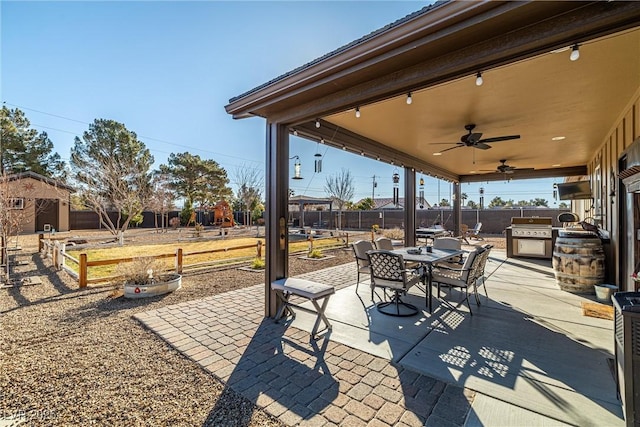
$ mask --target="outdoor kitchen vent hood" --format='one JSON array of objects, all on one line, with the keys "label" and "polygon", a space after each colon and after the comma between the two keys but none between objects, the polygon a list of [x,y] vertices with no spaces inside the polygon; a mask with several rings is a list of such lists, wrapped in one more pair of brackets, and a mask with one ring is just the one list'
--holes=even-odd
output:
[{"label": "outdoor kitchen vent hood", "polygon": [[623,152],[622,157],[626,157],[626,169],[619,173],[619,178],[623,181],[628,193],[640,192],[640,138],[638,138]]}]

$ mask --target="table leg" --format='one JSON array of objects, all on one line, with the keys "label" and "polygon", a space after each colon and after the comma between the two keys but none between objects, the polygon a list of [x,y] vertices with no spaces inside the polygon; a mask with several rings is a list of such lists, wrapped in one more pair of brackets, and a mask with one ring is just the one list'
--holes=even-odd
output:
[{"label": "table leg", "polygon": [[430,314],[432,311],[432,264],[428,262],[428,277],[427,281],[428,281],[427,287],[428,303],[428,310]]}]

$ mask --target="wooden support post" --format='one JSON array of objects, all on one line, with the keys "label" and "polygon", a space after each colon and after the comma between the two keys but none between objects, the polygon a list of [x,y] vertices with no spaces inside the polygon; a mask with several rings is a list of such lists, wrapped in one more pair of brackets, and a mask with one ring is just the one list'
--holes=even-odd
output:
[{"label": "wooden support post", "polygon": [[38,251],[41,252],[44,246],[44,241],[43,243],[44,235],[45,234],[41,233],[38,236]]},{"label": "wooden support post", "polygon": [[79,284],[79,288],[83,288],[87,287],[87,254],[83,253],[81,253],[79,261],[80,261],[79,268],[79,278],[78,276]]},{"label": "wooden support post", "polygon": [[259,240],[257,243],[257,258],[261,258],[262,256],[262,242]]},{"label": "wooden support post", "polygon": [[182,274],[183,268],[183,250],[179,247],[176,251],[176,266],[175,264],[177,274]]},{"label": "wooden support post", "polygon": [[60,246],[59,269],[62,269],[66,264],[65,256],[64,256],[66,252],[66,243],[60,243]]}]

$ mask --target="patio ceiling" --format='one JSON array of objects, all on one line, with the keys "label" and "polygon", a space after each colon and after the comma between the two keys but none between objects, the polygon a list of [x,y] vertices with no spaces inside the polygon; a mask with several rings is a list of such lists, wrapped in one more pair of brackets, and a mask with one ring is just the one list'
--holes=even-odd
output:
[{"label": "patio ceiling", "polygon": [[[444,2],[432,6],[231,100],[225,109],[237,118],[255,115],[289,125],[292,132],[364,155],[413,168],[453,181],[486,181],[506,178],[504,174],[493,173],[502,158],[516,168],[534,168],[530,171],[515,171],[509,178],[525,178],[587,174],[587,165],[640,85],[640,5],[634,2]],[[466,132],[465,124],[476,124],[475,130],[486,138],[520,134],[520,139],[490,143],[491,149],[457,148],[435,157],[433,153],[454,146]],[[569,61],[570,47],[575,43],[580,43],[580,59]],[[482,70],[484,84],[476,87],[475,74]],[[412,105],[406,105],[406,94],[412,92]],[[360,107],[361,117],[355,118],[355,107]],[[316,118],[321,120],[320,129],[315,126]]]},{"label": "patio ceiling", "polygon": [[[407,94],[378,102],[360,106],[360,118],[356,118],[354,109],[323,117],[330,126],[345,129],[376,141],[383,145],[461,176],[482,174],[495,171],[500,159],[506,159],[509,165],[539,170],[585,166],[603,141],[640,84],[640,30],[636,29],[580,45],[580,59],[573,61],[569,59],[570,49],[546,54],[483,72],[483,85],[477,86],[473,75],[422,90],[412,92],[412,104],[406,105]],[[455,148],[438,155],[433,154],[454,146],[466,132],[465,124],[476,124],[475,132],[481,132],[485,138],[520,134],[520,139],[490,143],[491,149],[484,150],[470,147]],[[387,157],[383,153],[370,152],[366,155]],[[555,137],[565,137],[556,142]]]}]

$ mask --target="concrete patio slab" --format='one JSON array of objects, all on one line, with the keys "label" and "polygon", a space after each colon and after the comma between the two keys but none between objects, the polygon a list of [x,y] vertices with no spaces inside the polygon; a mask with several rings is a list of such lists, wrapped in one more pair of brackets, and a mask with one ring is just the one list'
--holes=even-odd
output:
[{"label": "concrete patio slab", "polygon": [[[527,417],[541,416],[540,425],[545,425],[549,419],[576,425],[623,425],[621,408],[616,396],[615,380],[610,370],[608,359],[613,357],[612,321],[582,316],[580,302],[593,300],[586,296],[569,294],[557,288],[550,263],[539,260],[505,259],[504,252],[496,251],[487,267],[489,299],[482,295],[480,308],[472,304],[474,315],[470,316],[464,306],[455,311],[436,303],[431,316],[425,311],[408,319],[381,315],[372,305],[368,288],[361,283],[357,295],[354,286],[339,291],[329,303],[327,313],[333,324],[331,339],[395,361],[401,366],[444,381],[466,387],[492,397],[500,402],[511,402],[526,411]],[[292,324],[305,330],[310,330],[313,318],[300,315]],[[419,307],[424,307],[424,296],[413,292],[405,298]],[[449,298],[455,303],[460,299],[454,290]],[[400,356],[413,341],[413,346],[404,356]]]},{"label": "concrete patio slab", "polygon": [[465,427],[510,427],[517,426],[540,427],[562,427],[570,425],[551,418],[546,417],[519,407],[479,393],[477,393],[475,398],[468,418]]}]

